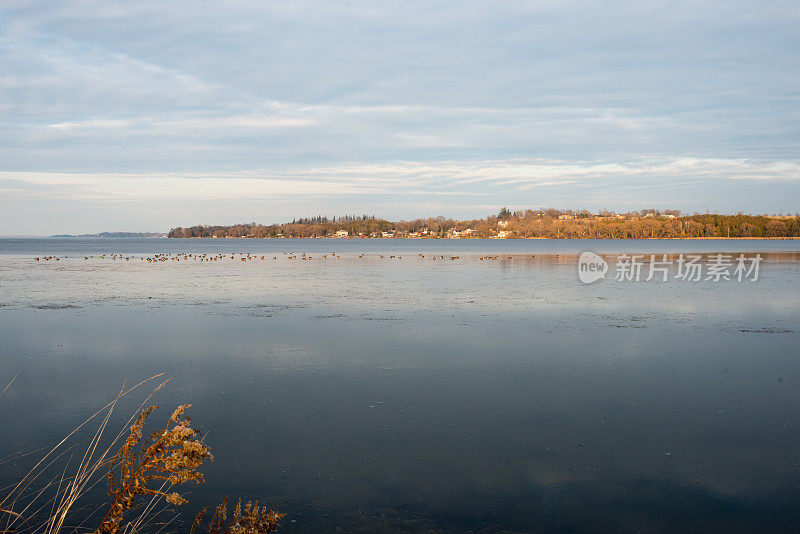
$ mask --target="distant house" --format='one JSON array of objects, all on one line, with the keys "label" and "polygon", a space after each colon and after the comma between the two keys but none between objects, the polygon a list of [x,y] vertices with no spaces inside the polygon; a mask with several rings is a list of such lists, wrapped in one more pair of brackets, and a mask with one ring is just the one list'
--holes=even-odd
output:
[{"label": "distant house", "polygon": [[574,219],[574,216],[570,214],[561,214],[560,216],[559,214],[559,219]]},{"label": "distant house", "polygon": [[662,217],[670,219],[672,219],[676,218],[676,216],[672,214],[664,214],[666,215],[662,215]]},{"label": "distant house", "polygon": [[394,236],[394,234],[395,233],[386,231],[381,233],[381,237],[386,238],[393,238]]},{"label": "distant house", "polygon": [[349,232],[345,230],[339,230],[334,234],[336,238],[345,238],[349,236]]},{"label": "distant house", "polygon": [[509,223],[510,222],[506,220],[502,220],[497,222],[498,227],[503,228],[507,227]]},{"label": "distant house", "polygon": [[471,229],[466,229],[462,231],[459,231],[455,229],[450,229],[447,233],[447,234],[449,238],[458,239],[469,235],[474,231]]}]

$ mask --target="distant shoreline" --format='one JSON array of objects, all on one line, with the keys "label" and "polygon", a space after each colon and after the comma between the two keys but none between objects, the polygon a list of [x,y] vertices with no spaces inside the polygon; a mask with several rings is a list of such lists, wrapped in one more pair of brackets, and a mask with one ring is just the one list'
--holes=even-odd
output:
[{"label": "distant shoreline", "polygon": [[71,239],[86,238],[109,239],[134,239],[138,238],[155,239],[223,239],[238,240],[242,239],[249,240],[283,240],[287,239],[308,240],[326,239],[331,240],[445,240],[449,241],[470,240],[559,240],[563,241],[580,240],[602,241],[643,240],[663,241],[674,240],[720,240],[724,241],[767,240],[800,240],[798,236],[774,237],[720,237],[716,236],[702,237],[666,237],[654,238],[650,237],[636,238],[623,237],[619,238],[577,237],[563,237],[559,238],[545,237],[525,237],[521,238],[513,237],[493,238],[447,237],[361,237],[357,236],[347,237],[237,237],[230,236],[220,237],[170,237],[165,234],[147,235],[108,236],[96,234],[66,235],[36,235],[22,236],[16,235],[0,236],[0,239]]},{"label": "distant shoreline", "polygon": [[720,240],[724,241],[767,240],[800,240],[800,237],[685,237],[647,238],[560,238],[540,237],[518,238],[469,238],[429,237],[425,238],[413,237],[396,237],[392,238],[374,237],[348,237],[344,238],[328,237],[292,237],[288,238],[278,237],[192,237],[171,238],[165,235],[151,236],[134,236],[114,237],[102,236],[93,234],[85,235],[18,235],[0,236],[0,239],[71,239],[86,238],[109,239],[134,239],[139,238],[154,239],[224,239],[237,240],[241,239],[252,240],[283,240],[287,239],[308,240],[326,239],[331,240],[440,240],[453,241],[476,240],[516,240],[520,241],[535,240],[553,240],[566,241],[579,240],[604,241],[650,240],[657,241],[690,240]]},{"label": "distant shoreline", "polygon": [[238,237],[229,236],[221,237],[211,237],[200,236],[196,237],[168,237],[168,239],[203,239],[260,240],[283,240],[287,239],[304,240],[317,240],[321,239],[336,240],[448,240],[457,241],[480,240],[579,240],[606,241],[629,240],[652,240],[656,241],[675,240],[779,240],[800,240],[798,236],[780,237],[696,237],[630,238],[626,237],[618,238],[566,237],[561,238],[541,237],[514,238],[510,237],[499,238],[495,237],[488,238],[452,237],[363,237],[358,236],[348,237],[250,237],[246,236]]},{"label": "distant shoreline", "polygon": [[143,232],[100,232],[102,233],[88,234],[80,234],[76,235],[70,234],[60,234],[45,236],[43,237],[56,238],[167,238],[167,233]]},{"label": "distant shoreline", "polygon": [[531,239],[649,239],[718,238],[800,238],[800,216],[728,215],[713,214],[680,216],[676,213],[662,213],[655,211],[622,214],[606,213],[592,214],[586,211],[530,210],[512,212],[504,207],[498,214],[481,219],[461,221],[439,217],[394,222],[372,216],[353,216],[330,220],[321,215],[313,218],[294,220],[288,223],[266,225],[254,222],[231,225],[200,225],[172,228],[167,235],[172,238],[192,238],[199,237],[222,238],[372,238]]}]

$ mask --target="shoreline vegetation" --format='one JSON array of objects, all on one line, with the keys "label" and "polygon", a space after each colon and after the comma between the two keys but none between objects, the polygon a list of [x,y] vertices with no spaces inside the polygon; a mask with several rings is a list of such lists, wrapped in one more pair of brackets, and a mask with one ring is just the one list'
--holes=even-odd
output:
[{"label": "shoreline vegetation", "polygon": [[[48,452],[17,482],[0,490],[0,534],[26,532],[48,534],[64,532],[91,532],[95,534],[142,534],[162,531],[178,518],[176,507],[189,502],[175,489],[183,489],[188,482],[202,483],[206,480],[199,469],[205,461],[214,461],[211,450],[201,438],[201,432],[191,427],[187,411],[191,404],[178,405],[165,424],[148,435],[144,430],[149,417],[160,406],[146,403],[172,379],[161,382],[140,404],[118,433],[106,444],[102,443],[117,403],[142,385],[162,377],[163,373],[144,380],[130,388],[123,387],[115,399],[86,419]],[[243,505],[240,498],[234,506],[232,516],[228,515],[228,496],[214,510],[207,525],[208,534],[268,534],[276,531],[284,514],[250,501]],[[106,511],[103,517],[87,511],[98,486],[106,484],[107,502],[94,511]],[[206,531],[203,519],[212,507],[206,506],[193,518],[190,533]],[[37,451],[9,455],[4,461],[18,460]],[[0,393],[0,399],[17,379],[19,371]],[[98,424],[95,430],[88,427],[92,420]],[[73,456],[80,459],[76,467],[71,462]],[[86,452],[79,453],[82,444]],[[164,522],[164,515],[171,518]]]},{"label": "shoreline vegetation", "polygon": [[621,214],[605,211],[591,213],[586,210],[579,211],[550,209],[514,211],[502,208],[498,214],[481,219],[459,221],[442,217],[393,222],[367,215],[329,218],[321,215],[310,218],[302,218],[286,223],[266,225],[253,222],[233,225],[178,227],[170,230],[166,237],[173,238],[364,238],[501,239],[791,239],[800,238],[800,215],[737,215],[703,214],[683,215],[677,210],[646,210]]}]

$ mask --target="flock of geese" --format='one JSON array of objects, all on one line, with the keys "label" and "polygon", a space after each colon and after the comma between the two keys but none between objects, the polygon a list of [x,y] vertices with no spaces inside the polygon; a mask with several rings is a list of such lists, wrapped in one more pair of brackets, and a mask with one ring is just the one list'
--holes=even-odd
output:
[{"label": "flock of geese", "polygon": [[[178,262],[182,261],[217,262],[223,260],[238,260],[242,262],[267,260],[269,256],[250,253],[235,252],[237,253],[200,254],[192,253],[159,253],[140,257],[120,254],[108,253],[95,256],[91,255],[83,257],[85,261],[96,259],[109,259],[115,261],[126,261],[137,260],[152,263]],[[289,260],[299,260],[304,261],[311,260],[316,257],[305,253],[283,252],[282,256]],[[452,261],[461,260],[460,256],[430,255],[433,261],[447,260]],[[53,256],[34,257],[35,261],[60,261],[63,257]],[[477,259],[481,261],[504,259],[505,256],[494,255],[496,256],[482,256]],[[402,259],[401,255],[389,255],[377,254],[379,259]],[[324,259],[330,258],[341,259],[334,251],[317,257]],[[357,258],[364,259],[368,253],[360,253]],[[423,260],[425,256],[419,252],[418,257]],[[271,260],[278,260],[279,256],[271,256]],[[62,259],[68,259],[65,255]],[[513,256],[508,256],[509,260]]]}]

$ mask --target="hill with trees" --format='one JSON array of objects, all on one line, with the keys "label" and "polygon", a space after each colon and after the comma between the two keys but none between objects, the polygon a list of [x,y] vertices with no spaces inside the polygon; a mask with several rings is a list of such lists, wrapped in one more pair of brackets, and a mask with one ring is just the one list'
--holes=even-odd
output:
[{"label": "hill with trees", "polygon": [[393,222],[367,215],[328,218],[323,216],[296,219],[287,223],[264,225],[255,222],[225,226],[199,226],[173,228],[167,235],[171,238],[292,238],[351,237],[376,238],[535,238],[616,239],[671,238],[781,238],[800,237],[800,215],[744,215],[698,214],[683,216],[676,210],[645,210],[620,214],[607,211],[598,212],[548,209],[512,211],[504,207],[497,214],[481,219],[459,221],[442,217]]}]

